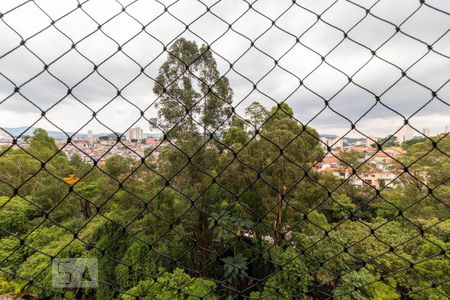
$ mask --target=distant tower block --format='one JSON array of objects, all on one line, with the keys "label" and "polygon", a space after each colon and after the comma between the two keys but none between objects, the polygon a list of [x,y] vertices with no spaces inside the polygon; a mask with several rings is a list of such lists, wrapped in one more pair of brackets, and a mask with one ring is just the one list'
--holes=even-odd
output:
[{"label": "distant tower block", "polygon": [[94,141],[94,137],[93,132],[92,130],[88,130],[88,137],[87,135],[88,141],[89,143],[93,143]]},{"label": "distant tower block", "polygon": [[333,148],[338,149],[344,149],[344,138],[339,138],[340,137],[336,138],[336,139],[332,141]]},{"label": "distant tower block", "polygon": [[129,129],[125,134],[126,138],[126,140],[131,141],[135,140],[136,141],[141,142],[144,138],[144,136],[143,129],[142,129],[138,127],[137,127]]},{"label": "distant tower block", "polygon": [[430,129],[428,128],[423,128],[422,132],[424,136],[430,136]]},{"label": "distant tower block", "polygon": [[399,130],[396,135],[397,141],[400,144],[406,141],[413,139],[413,129],[408,125],[406,125]]}]

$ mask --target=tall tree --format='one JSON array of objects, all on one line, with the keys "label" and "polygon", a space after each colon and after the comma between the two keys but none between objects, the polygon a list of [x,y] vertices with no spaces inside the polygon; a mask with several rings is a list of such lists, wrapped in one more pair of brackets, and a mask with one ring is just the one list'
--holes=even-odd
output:
[{"label": "tall tree", "polygon": [[158,114],[160,127],[169,139],[176,147],[170,148],[161,155],[161,171],[168,178],[175,177],[170,183],[174,189],[188,196],[193,203],[193,211],[194,219],[192,226],[199,251],[198,268],[201,273],[207,263],[209,233],[208,232],[208,218],[214,198],[210,189],[211,179],[208,174],[214,174],[218,166],[219,154],[218,145],[210,140],[222,138],[228,126],[232,112],[231,105],[233,93],[226,77],[221,76],[217,69],[217,65],[208,46],[203,45],[200,49],[195,42],[180,38],[170,48],[166,62],[161,66],[153,91],[159,98],[158,105]]},{"label": "tall tree", "polygon": [[269,113],[265,108],[265,107],[258,102],[253,102],[252,104],[248,106],[245,110],[245,112],[251,124],[254,128],[255,130],[259,128],[267,119],[269,115]]},{"label": "tall tree", "polygon": [[217,68],[217,64],[208,46],[204,45],[199,49],[196,42],[180,38],[170,47],[168,56],[166,61],[160,68],[153,91],[159,97],[158,108],[159,123],[164,131],[175,137],[180,137],[184,134],[198,133],[199,129],[204,132],[215,130],[231,116],[231,105],[233,92],[226,77],[221,76]]},{"label": "tall tree", "polygon": [[[260,161],[255,157],[250,158],[251,164],[262,173],[261,176],[270,187],[270,191],[263,191],[267,195],[262,195],[260,199],[270,199],[267,194],[275,195],[275,206],[271,200],[266,205],[269,210],[275,209],[275,219],[273,223],[275,224],[274,239],[279,240],[281,232],[285,231],[283,224],[287,225],[287,213],[286,208],[287,198],[299,184],[300,180],[304,181],[303,176],[310,166],[315,161],[321,156],[322,152],[320,148],[318,135],[316,131],[303,125],[293,117],[293,110],[286,102],[279,106],[273,107],[259,131],[262,138],[252,141],[250,147],[256,147],[256,151],[261,152]],[[254,104],[253,107],[260,107]],[[304,192],[302,197],[305,197]]]}]

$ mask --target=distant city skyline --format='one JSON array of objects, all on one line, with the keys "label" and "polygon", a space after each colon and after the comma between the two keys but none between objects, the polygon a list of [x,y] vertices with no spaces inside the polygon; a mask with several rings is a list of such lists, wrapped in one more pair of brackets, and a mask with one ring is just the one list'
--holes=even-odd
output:
[{"label": "distant city skyline", "polygon": [[[76,134],[79,136],[83,136],[88,139],[97,138],[101,136],[119,134],[126,140],[137,140],[141,141],[148,137],[153,137],[162,136],[163,132],[157,132],[149,130],[145,131],[139,127],[134,127],[122,132],[97,132],[91,129],[81,131]],[[404,141],[423,136],[423,135],[430,136],[445,133],[449,133],[450,126],[446,125],[442,130],[432,131],[428,128],[424,128],[418,132],[408,127],[404,127],[394,134],[398,142],[399,141]],[[385,135],[379,135],[367,134],[367,137],[362,135],[358,136],[350,135],[344,136],[344,138],[368,139],[383,138],[393,135],[392,132]],[[27,128],[23,127],[18,127],[16,128],[7,128],[10,129],[14,129],[9,133],[16,136]],[[324,136],[336,136],[336,138],[340,138],[343,136],[333,132],[319,132],[319,135]],[[60,131],[49,130],[42,128],[52,133],[57,132],[58,136],[65,137],[64,132]],[[7,138],[10,136],[0,128],[0,138]],[[29,130],[22,136],[32,134],[33,129],[38,127],[34,127]],[[71,136],[74,132],[66,132]],[[331,140],[335,138],[330,138]]]}]

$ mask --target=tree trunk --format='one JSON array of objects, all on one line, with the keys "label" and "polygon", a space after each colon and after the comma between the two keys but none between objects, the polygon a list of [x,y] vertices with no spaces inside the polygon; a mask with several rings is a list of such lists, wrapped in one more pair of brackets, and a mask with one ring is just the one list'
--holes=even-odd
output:
[{"label": "tree trunk", "polygon": [[283,195],[281,194],[284,194],[286,190],[286,186],[285,183],[283,183],[279,185],[280,189],[280,190],[277,195],[277,213],[275,226],[274,243],[278,243],[279,241],[279,233],[281,229],[282,218],[283,200]]},{"label": "tree trunk", "polygon": [[[198,271],[200,276],[204,276],[205,271],[204,269],[206,265],[208,256],[207,253],[207,242],[208,244],[207,238],[205,235],[208,226],[207,221],[207,216],[204,212],[204,201],[203,197],[199,197],[196,202],[196,206],[198,211],[197,221],[195,225],[195,231],[196,245],[198,249],[199,253],[198,262]],[[197,197],[199,190],[199,181],[201,182],[201,187],[200,194],[204,189],[203,185],[204,185],[202,180],[197,180],[196,179],[194,174],[195,170],[191,169],[192,175],[193,180],[194,178],[194,185],[193,183],[194,190],[193,194]]]},{"label": "tree trunk", "polygon": [[207,230],[207,216],[203,212],[199,212],[197,226],[198,230],[197,231],[197,246],[199,249],[199,263],[198,261],[199,274],[200,276],[204,276],[205,271],[204,269],[206,266],[208,256],[207,253],[207,239],[205,235],[205,231]]},{"label": "tree trunk", "polygon": [[82,214],[85,219],[89,219],[91,215],[90,204],[88,200],[84,199],[80,199],[81,209]]}]

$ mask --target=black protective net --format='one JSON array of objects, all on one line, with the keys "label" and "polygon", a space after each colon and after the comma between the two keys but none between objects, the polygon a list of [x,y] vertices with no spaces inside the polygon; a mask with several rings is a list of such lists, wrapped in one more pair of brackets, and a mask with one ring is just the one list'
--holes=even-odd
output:
[{"label": "black protective net", "polygon": [[[0,298],[9,299],[59,298],[134,299],[448,299],[450,295],[450,263],[448,249],[450,241],[450,139],[448,132],[450,64],[450,7],[448,1],[348,1],[290,1],[238,0],[32,1],[6,1],[0,5],[0,122]],[[58,263],[58,259],[90,259],[89,286]],[[431,135],[433,123],[442,128]],[[56,275],[63,276],[63,283],[54,282]]]}]

